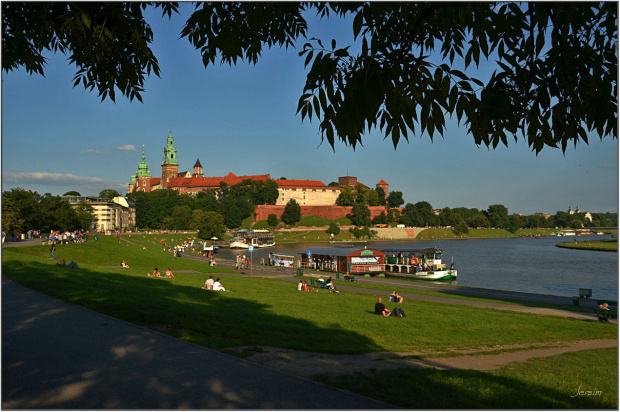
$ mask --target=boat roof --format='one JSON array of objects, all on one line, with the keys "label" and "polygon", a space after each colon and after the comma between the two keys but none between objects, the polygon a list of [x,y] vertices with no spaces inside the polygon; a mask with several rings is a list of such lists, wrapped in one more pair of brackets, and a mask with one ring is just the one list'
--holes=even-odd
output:
[{"label": "boat roof", "polygon": [[[365,247],[310,247],[297,252],[297,254],[306,254],[310,251],[312,255],[342,256],[348,256],[353,253],[359,250],[369,249]],[[379,250],[378,248],[370,248],[370,249]]]},{"label": "boat roof", "polygon": [[384,247],[377,247],[373,249],[379,250],[385,253],[393,252],[396,253],[400,252],[401,253],[443,253],[444,251],[437,247],[432,247],[421,249],[408,248],[398,247],[392,247],[388,248]]}]

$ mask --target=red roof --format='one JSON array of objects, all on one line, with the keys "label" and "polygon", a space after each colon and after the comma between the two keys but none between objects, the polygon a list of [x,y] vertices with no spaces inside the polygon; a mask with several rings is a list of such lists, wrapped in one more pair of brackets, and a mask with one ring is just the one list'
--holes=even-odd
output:
[{"label": "red roof", "polygon": [[230,173],[223,177],[179,177],[173,178],[170,182],[169,187],[173,188],[178,187],[196,187],[219,188],[220,182],[224,182],[229,186],[237,184],[247,179],[259,181],[265,181],[269,179],[270,175],[237,176],[232,173]]},{"label": "red roof", "polygon": [[315,180],[293,180],[283,179],[274,181],[281,187],[320,187],[322,188],[327,186],[323,182]]},{"label": "red roof", "polygon": [[388,185],[387,181],[386,183],[383,179],[376,184],[378,185]]}]

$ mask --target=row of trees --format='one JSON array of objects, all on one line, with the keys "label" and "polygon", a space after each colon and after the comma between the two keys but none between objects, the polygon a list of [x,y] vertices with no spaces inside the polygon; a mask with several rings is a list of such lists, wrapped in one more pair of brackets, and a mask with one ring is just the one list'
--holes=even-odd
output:
[{"label": "row of trees", "polygon": [[[204,191],[195,195],[181,194],[172,189],[149,192],[137,192],[127,195],[136,205],[136,223],[139,228],[185,230],[197,230],[202,238],[222,237],[227,229],[238,228],[243,220],[253,215],[257,204],[274,204],[278,196],[277,184],[271,180],[264,182],[246,180],[239,184],[230,186],[222,184],[219,190]],[[471,227],[492,228],[502,228],[514,232],[520,228],[553,228],[610,227],[617,226],[617,213],[592,213],[592,221],[586,221],[584,214],[559,211],[548,218],[540,215],[521,216],[509,213],[507,208],[500,204],[491,205],[485,210],[460,207],[451,209],[447,207],[436,214],[429,202],[407,203],[402,210],[394,206],[402,201],[402,194],[397,191],[392,203],[383,197],[387,212],[372,219],[368,205],[374,205],[375,196],[381,199],[382,189],[372,190],[359,185],[352,190],[344,189],[344,200],[353,192],[352,211],[349,216],[353,225],[363,227],[379,224],[402,224],[412,227],[425,227],[450,226],[457,234],[466,233]],[[30,230],[69,230],[90,229],[93,221],[92,208],[85,203],[73,208],[59,197],[48,193],[41,195],[36,192],[17,188],[2,192],[2,229],[7,232],[24,232]],[[294,199],[285,206],[281,221],[288,225],[293,225],[301,220],[301,207]],[[101,197],[115,197],[119,192],[105,190],[100,193]],[[276,215],[270,215],[268,224],[275,226],[279,223]],[[340,230],[335,224],[328,230],[336,235]],[[78,192],[69,192],[65,194],[79,196]]]},{"label": "row of trees", "polygon": [[2,192],[2,230],[8,233],[22,233],[32,230],[40,230],[47,233],[51,230],[64,230],[73,231],[82,229],[87,230],[91,228],[93,217],[92,208],[84,203],[73,207],[67,202],[62,200],[60,196],[53,196],[49,193],[42,195],[34,191],[16,188]]},{"label": "row of trees", "polygon": [[387,197],[383,188],[379,187],[372,189],[358,183],[357,185],[344,187],[341,192],[336,201],[336,204],[342,206],[354,206],[358,205],[375,206],[380,206],[399,207],[405,203],[402,196],[402,192],[396,191],[391,191]]},{"label": "row of trees", "polygon": [[585,214],[579,213],[571,214],[567,212],[559,211],[554,215],[547,217],[540,215],[529,215],[525,216],[508,213],[508,209],[503,205],[499,204],[491,205],[485,210],[460,207],[451,209],[445,206],[437,215],[430,204],[424,200],[415,204],[409,203],[401,211],[397,209],[389,209],[387,214],[383,213],[371,220],[368,207],[360,204],[354,205],[351,217],[352,223],[357,226],[367,226],[371,224],[393,224],[400,223],[410,227],[443,226],[451,226],[457,234],[467,233],[468,228],[501,228],[514,232],[520,228],[551,228],[560,227],[577,229],[583,227],[611,227],[617,225],[617,213],[592,213],[592,221],[586,220]]}]

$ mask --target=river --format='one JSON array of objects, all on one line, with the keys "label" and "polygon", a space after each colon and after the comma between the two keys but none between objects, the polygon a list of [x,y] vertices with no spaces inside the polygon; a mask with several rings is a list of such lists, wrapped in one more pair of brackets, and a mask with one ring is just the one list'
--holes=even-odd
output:
[{"label": "river", "polygon": [[[618,253],[569,249],[555,247],[557,243],[574,240],[572,237],[562,237],[550,236],[537,239],[531,237],[519,238],[451,240],[389,241],[355,243],[356,246],[403,248],[423,248],[436,246],[445,251],[443,261],[449,265],[453,257],[455,266],[458,271],[458,278],[453,284],[470,287],[561,296],[576,296],[581,288],[592,289],[592,299],[618,300]],[[294,254],[308,247],[317,246],[334,246],[329,243],[298,243],[294,244],[279,244],[272,248],[256,250],[251,258],[255,264],[270,253]],[[609,235],[578,236],[578,241],[609,239]],[[222,249],[219,255],[230,256],[240,252]]]}]

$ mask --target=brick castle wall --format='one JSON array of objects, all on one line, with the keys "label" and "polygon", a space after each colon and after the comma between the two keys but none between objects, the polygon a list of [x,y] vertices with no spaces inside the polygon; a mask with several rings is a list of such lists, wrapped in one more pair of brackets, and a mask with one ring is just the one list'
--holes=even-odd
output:
[{"label": "brick castle wall", "polygon": [[[352,213],[353,207],[349,206],[333,206],[301,206],[301,216],[315,216],[331,220],[342,218]],[[270,214],[274,214],[280,219],[286,206],[281,205],[258,205],[255,212],[255,221],[266,220]],[[382,206],[371,206],[369,208],[371,215],[371,220],[378,216],[383,212],[387,214],[386,208]]]}]

